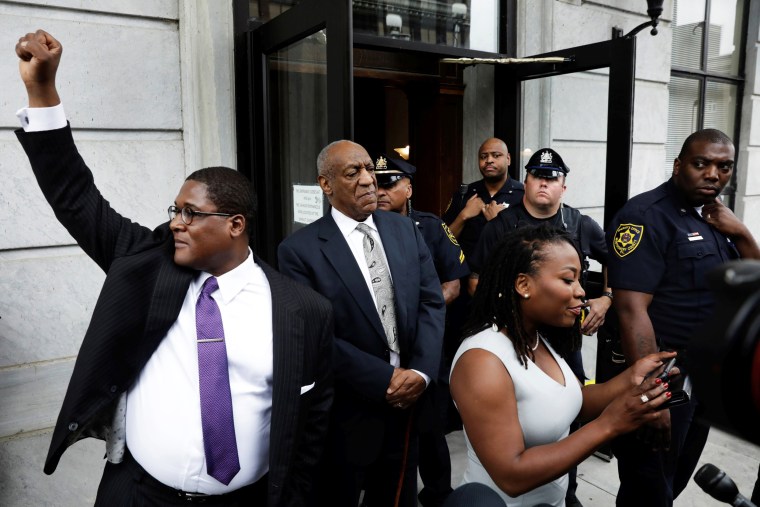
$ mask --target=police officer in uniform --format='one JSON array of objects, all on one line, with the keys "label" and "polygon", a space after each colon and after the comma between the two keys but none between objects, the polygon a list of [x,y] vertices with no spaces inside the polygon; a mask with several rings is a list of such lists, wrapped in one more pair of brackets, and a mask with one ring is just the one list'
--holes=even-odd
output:
[{"label": "police officer in uniform", "polygon": [[[504,209],[521,201],[523,194],[523,184],[509,176],[508,170],[511,160],[506,143],[498,138],[489,138],[484,141],[478,151],[478,165],[483,178],[473,183],[461,185],[460,191],[454,193],[442,218],[458,241],[468,261],[478,242],[485,225]],[[446,349],[444,353],[452,359],[461,340],[461,329],[469,310],[470,298],[467,289],[468,278],[460,279],[463,287],[459,298],[447,307],[447,319],[444,340]],[[447,431],[462,429],[462,424],[457,410],[451,404],[449,412]]]},{"label": "police officer in uniform", "polygon": [[[594,259],[602,265],[604,285],[599,296],[588,300],[588,311],[582,323],[581,331],[588,335],[593,335],[605,321],[605,317],[612,303],[613,295],[606,283],[607,249],[604,232],[592,218],[581,214],[578,210],[561,203],[566,187],[566,179],[569,168],[557,152],[549,148],[542,148],[534,153],[525,167],[527,171],[524,184],[525,192],[521,202],[502,211],[486,225],[476,248],[470,259],[471,274],[469,290],[473,294],[477,285],[479,272],[491,251],[502,237],[515,228],[538,225],[547,222],[556,227],[568,231],[581,256],[584,271],[581,277],[582,285],[587,289],[588,258]],[[581,383],[586,380],[581,353],[579,349],[565,359]],[[566,502],[567,507],[578,507],[582,505],[575,495],[577,487],[575,467],[570,473]],[[577,430],[581,425],[575,422],[571,427],[571,431]]]},{"label": "police officer in uniform", "polygon": [[[585,289],[586,274],[589,264],[587,259],[592,259],[602,264],[605,276],[608,253],[604,232],[598,224],[590,217],[582,214],[575,208],[562,204],[561,200],[566,188],[566,177],[569,169],[557,152],[550,148],[542,148],[534,153],[526,166],[525,191],[522,201],[500,212],[496,218],[488,223],[484,229],[479,242],[472,255],[467,259],[471,269],[470,280],[470,292],[474,292],[477,285],[478,274],[485,262],[489,253],[500,239],[511,229],[531,225],[536,225],[547,222],[570,233],[583,261],[584,273],[582,280]],[[588,335],[593,334],[604,322],[606,314],[612,303],[612,292],[605,284],[599,297],[588,300],[589,311],[582,325],[582,331]],[[576,374],[583,377],[582,368]]]},{"label": "police officer in uniform", "polygon": [[[620,322],[621,341],[628,365],[649,353],[662,349],[685,350],[694,331],[710,314],[715,304],[707,283],[707,272],[736,257],[760,259],[760,249],[747,228],[717,197],[730,180],[734,167],[734,144],[724,133],[714,129],[706,129],[690,134],[674,162],[671,179],[651,190],[631,198],[613,219],[607,237],[610,250],[609,281],[615,292],[615,304]],[[706,441],[709,427],[695,419],[701,408],[697,399],[693,396],[689,403],[663,410],[657,426],[649,426],[615,441],[612,448],[617,457],[620,483],[617,499],[618,506],[670,506],[689,481]],[[681,363],[680,368],[687,374],[690,365]]]},{"label": "police officer in uniform", "polygon": [[471,255],[487,222],[493,219],[503,209],[520,202],[523,195],[523,184],[509,177],[508,170],[511,159],[506,145],[501,139],[491,138],[483,142],[479,149],[479,169],[484,179],[463,186],[460,191],[453,194],[448,206],[442,217],[458,240],[467,258]]},{"label": "police officer in uniform", "polygon": [[437,215],[412,209],[411,202],[413,177],[416,172],[416,167],[403,160],[380,156],[376,162],[375,173],[378,183],[378,208],[408,216],[416,223],[431,253],[447,304],[454,300],[460,292],[459,278],[468,275],[469,271],[462,249],[446,224]]},{"label": "police officer in uniform", "polygon": [[[446,224],[435,214],[414,210],[411,205],[412,181],[417,168],[403,160],[380,156],[375,163],[375,173],[378,185],[377,195],[379,209],[396,212],[410,217],[418,227],[431,253],[447,305],[456,299],[460,291],[460,278],[466,277],[469,273],[464,253]],[[418,408],[419,424],[419,471],[424,487],[419,496],[420,503],[425,507],[439,506],[451,492],[451,468],[449,451],[445,436],[444,423],[449,402],[448,385],[448,375],[449,367],[444,356],[438,381],[430,385]]]}]

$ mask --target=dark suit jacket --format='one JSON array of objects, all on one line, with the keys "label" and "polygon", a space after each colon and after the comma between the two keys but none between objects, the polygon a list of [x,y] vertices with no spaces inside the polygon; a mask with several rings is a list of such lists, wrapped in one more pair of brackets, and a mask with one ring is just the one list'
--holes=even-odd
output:
[{"label": "dark suit jacket", "polygon": [[[385,394],[393,372],[385,335],[380,318],[366,282],[348,245],[332,217],[328,215],[286,238],[279,246],[278,255],[280,272],[313,288],[332,302],[335,319],[335,398],[330,431],[346,444],[347,460],[357,464],[369,464],[378,456],[388,409]],[[445,306],[439,281],[429,251],[413,221],[396,213],[376,211],[373,216],[382,241],[393,280],[396,300],[401,366],[422,371],[434,380],[439,369],[445,313]]]},{"label": "dark suit jacket", "polygon": [[[173,263],[174,243],[167,222],[151,231],[117,214],[95,187],[92,175],[76,150],[70,129],[34,133],[16,132],[27,153],[39,185],[58,218],[82,248],[107,274],[79,353],[53,435],[44,471],[53,473],[65,449],[81,438],[92,436],[102,438],[111,422],[114,405],[132,384],[177,317],[190,283],[198,272]],[[332,344],[332,318],[329,303],[317,294],[287,279],[256,258],[265,272],[271,287],[273,315],[273,393],[270,442],[269,505],[303,505],[303,497],[311,488],[313,470],[321,455],[332,394],[332,382],[329,363]],[[315,387],[301,396],[300,388],[315,382]]]}]

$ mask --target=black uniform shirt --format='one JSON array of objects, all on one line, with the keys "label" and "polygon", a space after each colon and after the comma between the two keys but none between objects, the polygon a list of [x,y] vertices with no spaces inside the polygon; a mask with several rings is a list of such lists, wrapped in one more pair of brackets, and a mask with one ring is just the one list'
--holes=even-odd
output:
[{"label": "black uniform shirt", "polygon": [[607,237],[610,254],[608,269],[608,283],[614,289],[624,289],[654,295],[648,311],[658,342],[664,347],[680,349],[685,348],[695,328],[711,314],[715,300],[707,284],[707,273],[720,264],[739,257],[738,252],[731,241],[704,221],[695,209],[681,200],[675,184],[671,180],[653,189],[630,199],[611,222]]},{"label": "black uniform shirt", "polygon": [[439,279],[442,283],[455,280],[469,275],[469,269],[462,249],[446,224],[437,216],[431,213],[423,212],[412,209],[410,217],[416,224],[432,256]]},{"label": "black uniform shirt", "polygon": [[[528,213],[522,201],[516,205],[504,210],[486,225],[476,248],[472,255],[467,259],[472,273],[480,273],[490,253],[496,245],[512,227],[534,226],[546,222],[557,228],[564,229],[563,218],[565,223],[574,223],[570,219],[570,213],[578,213],[573,208],[563,205],[564,216],[559,212],[553,216],[545,219],[534,217]],[[568,231],[572,236],[576,247],[581,253],[583,258],[590,258],[598,262],[603,266],[607,264],[608,254],[604,231],[590,216],[580,215],[580,231]]]},{"label": "black uniform shirt", "polygon": [[[500,189],[492,198],[485,186],[484,179],[469,184],[465,194],[458,192],[454,193],[442,218],[444,222],[450,225],[456,218],[465,206],[468,199],[476,192],[486,205],[493,201],[511,206],[521,202],[524,194],[524,184],[510,177]],[[466,221],[458,239],[467,259],[471,256],[476,246],[487,220],[481,212],[478,215]]]}]

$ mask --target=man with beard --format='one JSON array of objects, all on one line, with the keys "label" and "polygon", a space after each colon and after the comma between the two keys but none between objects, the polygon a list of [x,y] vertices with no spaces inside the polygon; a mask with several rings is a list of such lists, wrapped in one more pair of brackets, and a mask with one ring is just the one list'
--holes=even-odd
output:
[{"label": "man with beard", "polygon": [[[670,180],[629,200],[612,221],[607,236],[609,250],[609,285],[614,288],[616,309],[619,316],[622,347],[629,365],[650,352],[669,349],[681,352],[687,348],[692,334],[712,312],[715,302],[707,283],[707,272],[727,261],[738,258],[760,258],[760,249],[748,229],[718,197],[731,178],[734,168],[735,145],[722,131],[706,129],[690,134],[674,162]],[[670,506],[689,481],[706,441],[709,427],[696,419],[701,407],[693,396],[689,402],[663,411],[657,425],[643,428],[614,442],[613,451],[617,457],[620,483],[617,499],[618,506]],[[680,363],[682,374],[688,374],[689,365]]]}]

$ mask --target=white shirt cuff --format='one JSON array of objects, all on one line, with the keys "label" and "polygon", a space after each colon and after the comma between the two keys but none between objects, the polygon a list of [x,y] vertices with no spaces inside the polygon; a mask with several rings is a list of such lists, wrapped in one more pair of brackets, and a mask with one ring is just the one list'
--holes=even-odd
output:
[{"label": "white shirt cuff", "polygon": [[67,123],[65,114],[62,103],[52,107],[36,108],[25,107],[18,110],[16,114],[24,131],[29,132],[35,132],[59,129],[65,127]]},{"label": "white shirt cuff", "polygon": [[426,387],[429,385],[430,381],[430,377],[424,373],[418,370],[414,369],[411,370],[417,373],[424,379],[426,383]]}]

